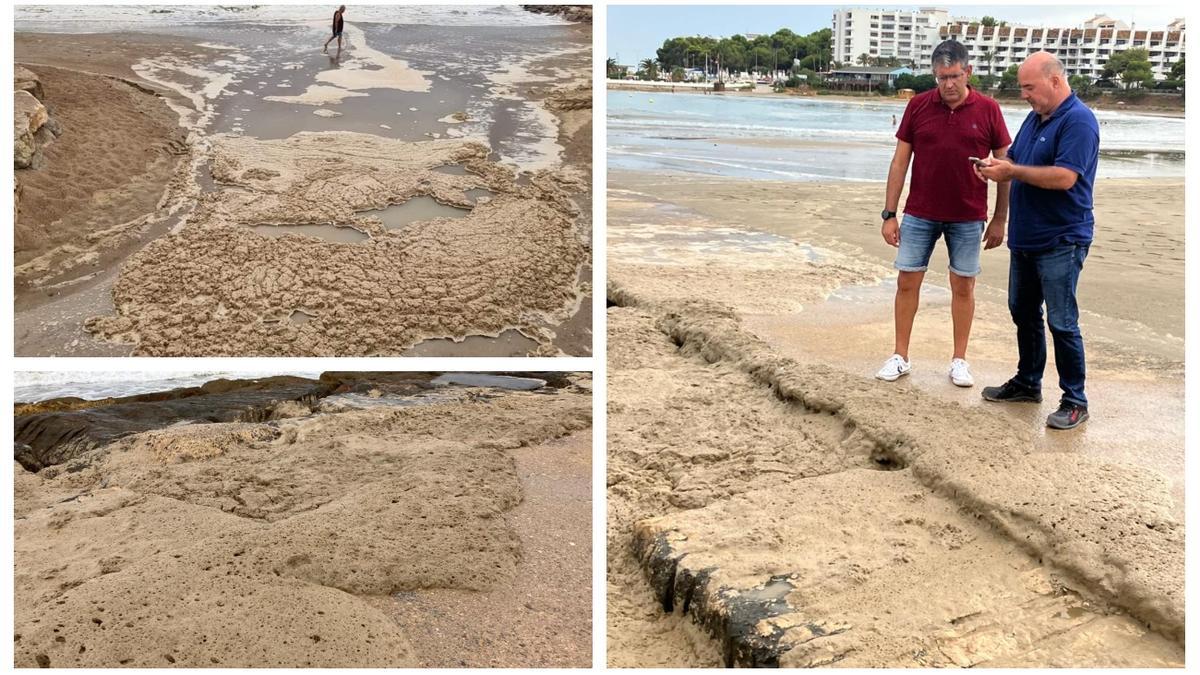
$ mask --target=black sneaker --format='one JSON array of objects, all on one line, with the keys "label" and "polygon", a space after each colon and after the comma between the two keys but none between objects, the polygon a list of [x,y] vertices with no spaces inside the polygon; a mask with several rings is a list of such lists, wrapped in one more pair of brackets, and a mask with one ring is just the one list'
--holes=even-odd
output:
[{"label": "black sneaker", "polygon": [[1033,390],[1009,380],[1000,386],[985,387],[981,393],[984,399],[995,402],[1042,402],[1042,397],[1040,391]]},{"label": "black sneaker", "polygon": [[1058,410],[1047,417],[1046,423],[1048,427],[1062,430],[1075,428],[1089,418],[1087,406],[1085,406],[1066,401],[1062,401]]}]

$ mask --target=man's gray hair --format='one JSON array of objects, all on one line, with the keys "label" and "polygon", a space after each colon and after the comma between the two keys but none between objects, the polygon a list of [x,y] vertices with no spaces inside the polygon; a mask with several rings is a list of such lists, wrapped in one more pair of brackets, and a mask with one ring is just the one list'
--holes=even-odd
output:
[{"label": "man's gray hair", "polygon": [[968,64],[969,56],[965,46],[952,39],[941,43],[934,49],[931,61],[934,68],[940,67],[947,68],[952,66],[958,64],[965,68]]}]

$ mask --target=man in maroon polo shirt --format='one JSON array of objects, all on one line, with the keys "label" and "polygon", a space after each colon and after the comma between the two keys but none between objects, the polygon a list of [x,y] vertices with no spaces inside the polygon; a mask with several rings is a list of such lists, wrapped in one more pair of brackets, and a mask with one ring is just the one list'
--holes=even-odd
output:
[{"label": "man in maroon polo shirt", "polygon": [[[881,233],[887,243],[898,248],[895,264],[898,274],[894,307],[895,331],[894,353],[875,376],[889,382],[910,373],[909,344],[923,280],[936,241],[944,236],[948,251],[954,350],[948,376],[956,386],[971,387],[974,382],[965,358],[974,310],[974,282],[981,269],[979,264],[981,240],[988,250],[1003,242],[1008,208],[1008,183],[998,183],[995,212],[986,227],[988,186],[977,178],[970,158],[1005,157],[1010,140],[998,103],[968,87],[968,80],[972,71],[964,45],[949,39],[933,50],[932,68],[938,87],[910,99],[896,134],[897,144],[888,175]],[[895,218],[910,159],[914,168],[902,224]]]}]

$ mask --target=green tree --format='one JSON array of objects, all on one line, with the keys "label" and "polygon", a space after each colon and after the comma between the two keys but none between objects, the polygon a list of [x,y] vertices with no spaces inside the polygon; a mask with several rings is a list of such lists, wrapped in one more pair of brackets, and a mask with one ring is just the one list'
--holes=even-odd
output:
[{"label": "green tree", "polygon": [[1000,90],[1014,90],[1019,89],[1018,76],[1018,65],[1014,64],[1007,68],[1000,78]]},{"label": "green tree", "polygon": [[656,60],[647,58],[642,60],[639,64],[639,73],[640,79],[650,81],[657,80],[659,75],[658,64]]},{"label": "green tree", "polygon": [[675,65],[671,72],[671,82],[682,82],[684,79],[685,72],[683,68]]},{"label": "green tree", "polygon": [[1170,72],[1169,79],[1183,82],[1185,79],[1185,59],[1182,55],[1179,60],[1172,65]]},{"label": "green tree", "polygon": [[1094,88],[1093,81],[1086,75],[1079,74],[1070,76],[1068,80],[1071,89],[1080,97],[1087,97],[1093,92]]},{"label": "green tree", "polygon": [[618,65],[616,59],[612,58],[608,58],[606,61],[606,76],[610,79],[620,79],[620,75]]},{"label": "green tree", "polygon": [[1114,53],[1107,61],[1102,75],[1102,79],[1120,79],[1126,88],[1148,86],[1153,86],[1153,73],[1147,49],[1137,48]]},{"label": "green tree", "polygon": [[871,63],[872,59],[867,53],[862,53],[856,58],[856,63],[861,66],[866,66]]},{"label": "green tree", "polygon": [[980,58],[983,62],[987,64],[987,75],[994,75],[992,65],[996,59],[997,55],[993,50],[989,49],[983,52]]},{"label": "green tree", "polygon": [[997,25],[997,21],[994,17],[990,16],[983,16],[979,23],[985,27],[994,27]]}]

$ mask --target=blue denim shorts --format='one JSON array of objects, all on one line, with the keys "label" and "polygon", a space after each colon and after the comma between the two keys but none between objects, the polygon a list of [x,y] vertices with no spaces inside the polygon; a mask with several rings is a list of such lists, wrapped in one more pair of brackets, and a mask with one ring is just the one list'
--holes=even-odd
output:
[{"label": "blue denim shorts", "polygon": [[982,237],[985,225],[984,221],[952,222],[931,221],[905,213],[900,228],[900,242],[894,266],[897,270],[911,272],[926,271],[937,240],[944,235],[949,255],[949,268],[956,276],[975,277],[981,272],[980,259]]}]

